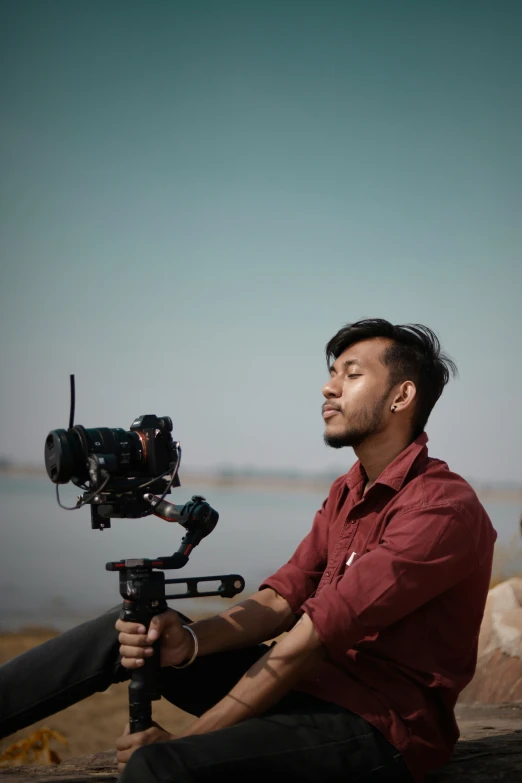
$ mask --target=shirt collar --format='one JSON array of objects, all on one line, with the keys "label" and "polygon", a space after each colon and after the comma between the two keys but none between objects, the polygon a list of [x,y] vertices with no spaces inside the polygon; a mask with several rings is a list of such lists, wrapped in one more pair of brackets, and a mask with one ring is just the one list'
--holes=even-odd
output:
[{"label": "shirt collar", "polygon": [[[428,436],[424,431],[388,465],[373,484],[383,484],[391,488],[396,491],[400,490],[404,484],[407,475],[416,459],[423,453],[427,456],[427,448]],[[367,479],[366,475],[361,465],[360,461],[357,461],[346,475],[346,482],[350,490],[352,490]]]}]

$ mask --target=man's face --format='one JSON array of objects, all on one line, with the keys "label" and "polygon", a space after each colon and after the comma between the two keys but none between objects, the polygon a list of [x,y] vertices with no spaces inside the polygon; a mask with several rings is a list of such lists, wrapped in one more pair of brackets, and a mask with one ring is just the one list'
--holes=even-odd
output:
[{"label": "man's face", "polygon": [[380,361],[384,351],[391,344],[390,340],[383,338],[373,338],[353,344],[337,358],[332,367],[330,380],[322,389],[326,401],[323,405],[323,416],[326,427],[324,437],[325,443],[334,448],[340,448],[346,446],[356,447],[370,436],[380,433],[386,428],[388,400],[393,395],[389,387],[389,369]]}]

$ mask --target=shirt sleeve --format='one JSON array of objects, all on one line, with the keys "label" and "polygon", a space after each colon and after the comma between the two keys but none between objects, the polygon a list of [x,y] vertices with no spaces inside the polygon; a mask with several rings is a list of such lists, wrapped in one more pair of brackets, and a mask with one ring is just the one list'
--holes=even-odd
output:
[{"label": "shirt sleeve", "polygon": [[328,527],[329,509],[332,493],[324,502],[320,510],[316,513],[311,530],[299,545],[289,561],[263,582],[259,589],[270,587],[286,599],[295,614],[300,609],[304,601],[312,595],[318,586],[327,562]]},{"label": "shirt sleeve", "polygon": [[408,511],[390,522],[379,545],[356,560],[333,583],[325,585],[317,595],[305,601],[301,609],[308,614],[321,640],[330,654],[341,656],[366,636],[374,634],[398,621],[460,581],[477,568],[479,562],[472,533],[459,510],[448,504]]}]

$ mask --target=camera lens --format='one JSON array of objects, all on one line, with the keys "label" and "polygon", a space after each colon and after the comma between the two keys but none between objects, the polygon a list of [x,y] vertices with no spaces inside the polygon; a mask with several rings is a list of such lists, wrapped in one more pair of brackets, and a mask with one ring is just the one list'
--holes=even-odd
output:
[{"label": "camera lens", "polygon": [[81,442],[77,434],[63,429],[51,431],[45,440],[45,467],[52,482],[59,484],[64,484],[70,481],[73,476],[77,476],[82,480],[87,475]]},{"label": "camera lens", "polygon": [[68,430],[61,429],[51,431],[45,441],[45,464],[50,480],[57,484],[64,484],[72,480],[76,485],[85,482],[89,476],[87,462],[89,455],[96,454],[105,457],[105,463],[113,466],[110,472],[122,477],[139,475],[143,473],[145,458],[143,445],[139,433],[118,428],[97,428],[87,429],[79,425]]}]

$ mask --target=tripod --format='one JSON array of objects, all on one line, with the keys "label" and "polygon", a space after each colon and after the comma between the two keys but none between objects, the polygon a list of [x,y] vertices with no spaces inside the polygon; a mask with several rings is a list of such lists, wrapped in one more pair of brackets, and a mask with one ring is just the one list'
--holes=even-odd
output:
[{"label": "tripod", "polygon": [[[120,616],[122,620],[141,624],[148,630],[152,618],[168,609],[167,599],[213,596],[232,597],[244,590],[245,580],[238,574],[171,579],[166,579],[163,570],[182,568],[187,562],[192,549],[216,526],[218,515],[201,496],[194,496],[191,501],[182,507],[162,501],[157,504],[152,496],[147,499],[155,506],[154,513],[169,521],[179,521],[187,530],[178,550],[171,556],[148,559],[129,559],[106,563],[106,571],[119,571],[119,587],[123,602]],[[142,667],[132,671],[129,687],[129,721],[131,733],[141,732],[152,726],[152,701],[160,699],[160,639],[153,644],[153,656],[146,659]],[[188,587],[185,593],[171,595],[165,595],[165,584],[184,584]],[[221,583],[217,590],[199,591],[198,584],[202,582],[214,582],[219,580]]]}]

